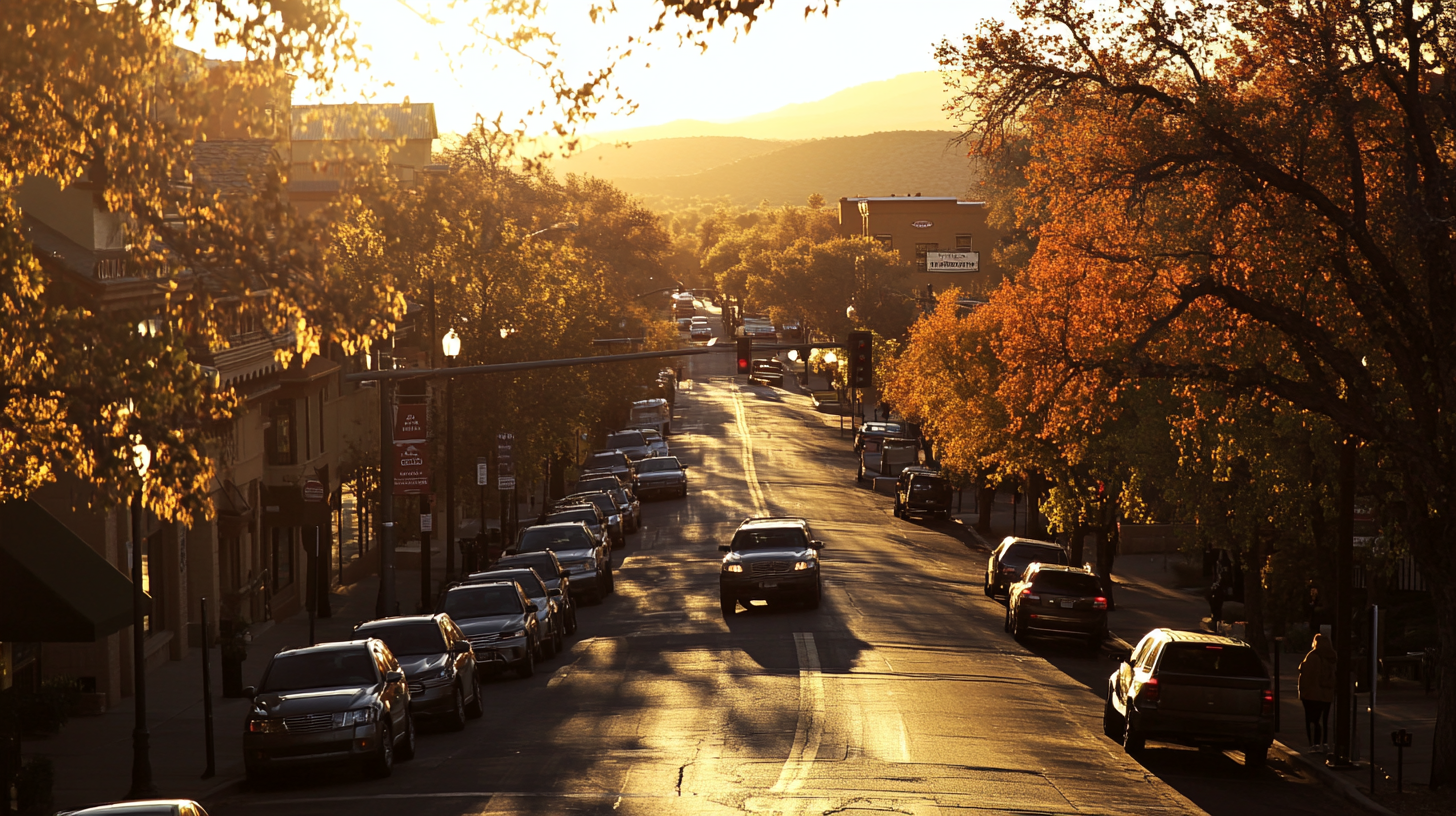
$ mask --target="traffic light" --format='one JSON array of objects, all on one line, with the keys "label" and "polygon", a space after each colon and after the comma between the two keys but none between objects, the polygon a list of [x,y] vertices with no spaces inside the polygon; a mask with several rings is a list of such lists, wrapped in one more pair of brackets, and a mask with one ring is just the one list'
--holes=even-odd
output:
[{"label": "traffic light", "polygon": [[739,337],[736,341],[736,353],[737,361],[736,370],[738,374],[747,375],[751,373],[752,339],[747,337]]},{"label": "traffic light", "polygon": [[854,331],[849,333],[848,340],[849,372],[850,386],[856,388],[871,388],[873,384],[873,368],[872,333],[867,331]]}]

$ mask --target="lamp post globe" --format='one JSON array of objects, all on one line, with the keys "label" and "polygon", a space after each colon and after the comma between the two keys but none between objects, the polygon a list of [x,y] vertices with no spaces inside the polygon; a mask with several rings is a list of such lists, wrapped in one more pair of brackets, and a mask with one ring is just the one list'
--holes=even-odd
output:
[{"label": "lamp post globe", "polygon": [[442,338],[442,349],[445,356],[452,360],[459,355],[461,348],[461,339],[455,330],[452,327],[447,334]]}]

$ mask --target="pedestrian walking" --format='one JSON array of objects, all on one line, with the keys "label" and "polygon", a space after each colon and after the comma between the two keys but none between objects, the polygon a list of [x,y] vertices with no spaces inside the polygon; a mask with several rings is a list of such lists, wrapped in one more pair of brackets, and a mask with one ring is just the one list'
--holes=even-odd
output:
[{"label": "pedestrian walking", "polygon": [[1317,632],[1314,636],[1312,647],[1301,663],[1298,670],[1298,693],[1304,708],[1306,734],[1311,750],[1329,752],[1329,733],[1328,722],[1331,705],[1335,699],[1336,653],[1327,638]]},{"label": "pedestrian walking", "polygon": [[1233,593],[1233,582],[1232,565],[1226,552],[1222,552],[1214,567],[1214,579],[1209,589],[1207,599],[1210,607],[1212,628],[1215,633],[1219,632],[1222,619],[1222,608],[1224,603]]}]

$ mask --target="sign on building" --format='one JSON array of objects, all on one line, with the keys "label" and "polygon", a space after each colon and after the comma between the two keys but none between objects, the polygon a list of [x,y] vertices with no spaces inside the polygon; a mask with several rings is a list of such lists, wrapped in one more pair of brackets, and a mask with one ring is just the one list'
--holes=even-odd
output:
[{"label": "sign on building", "polygon": [[488,461],[487,457],[477,457],[477,485],[483,487],[488,484]]},{"label": "sign on building", "polygon": [[979,272],[979,253],[975,251],[964,251],[962,252],[926,252],[927,272]]}]

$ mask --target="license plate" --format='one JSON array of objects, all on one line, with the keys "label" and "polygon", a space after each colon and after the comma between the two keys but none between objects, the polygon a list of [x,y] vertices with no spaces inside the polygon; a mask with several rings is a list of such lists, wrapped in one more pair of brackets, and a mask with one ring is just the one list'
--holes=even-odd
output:
[{"label": "license plate", "polygon": [[760,588],[765,589],[771,589],[776,588],[780,585],[776,582],[760,582]]},{"label": "license plate", "polygon": [[1074,607],[1074,602],[1069,600],[1064,600],[1060,602],[1060,607],[1069,609]]}]

